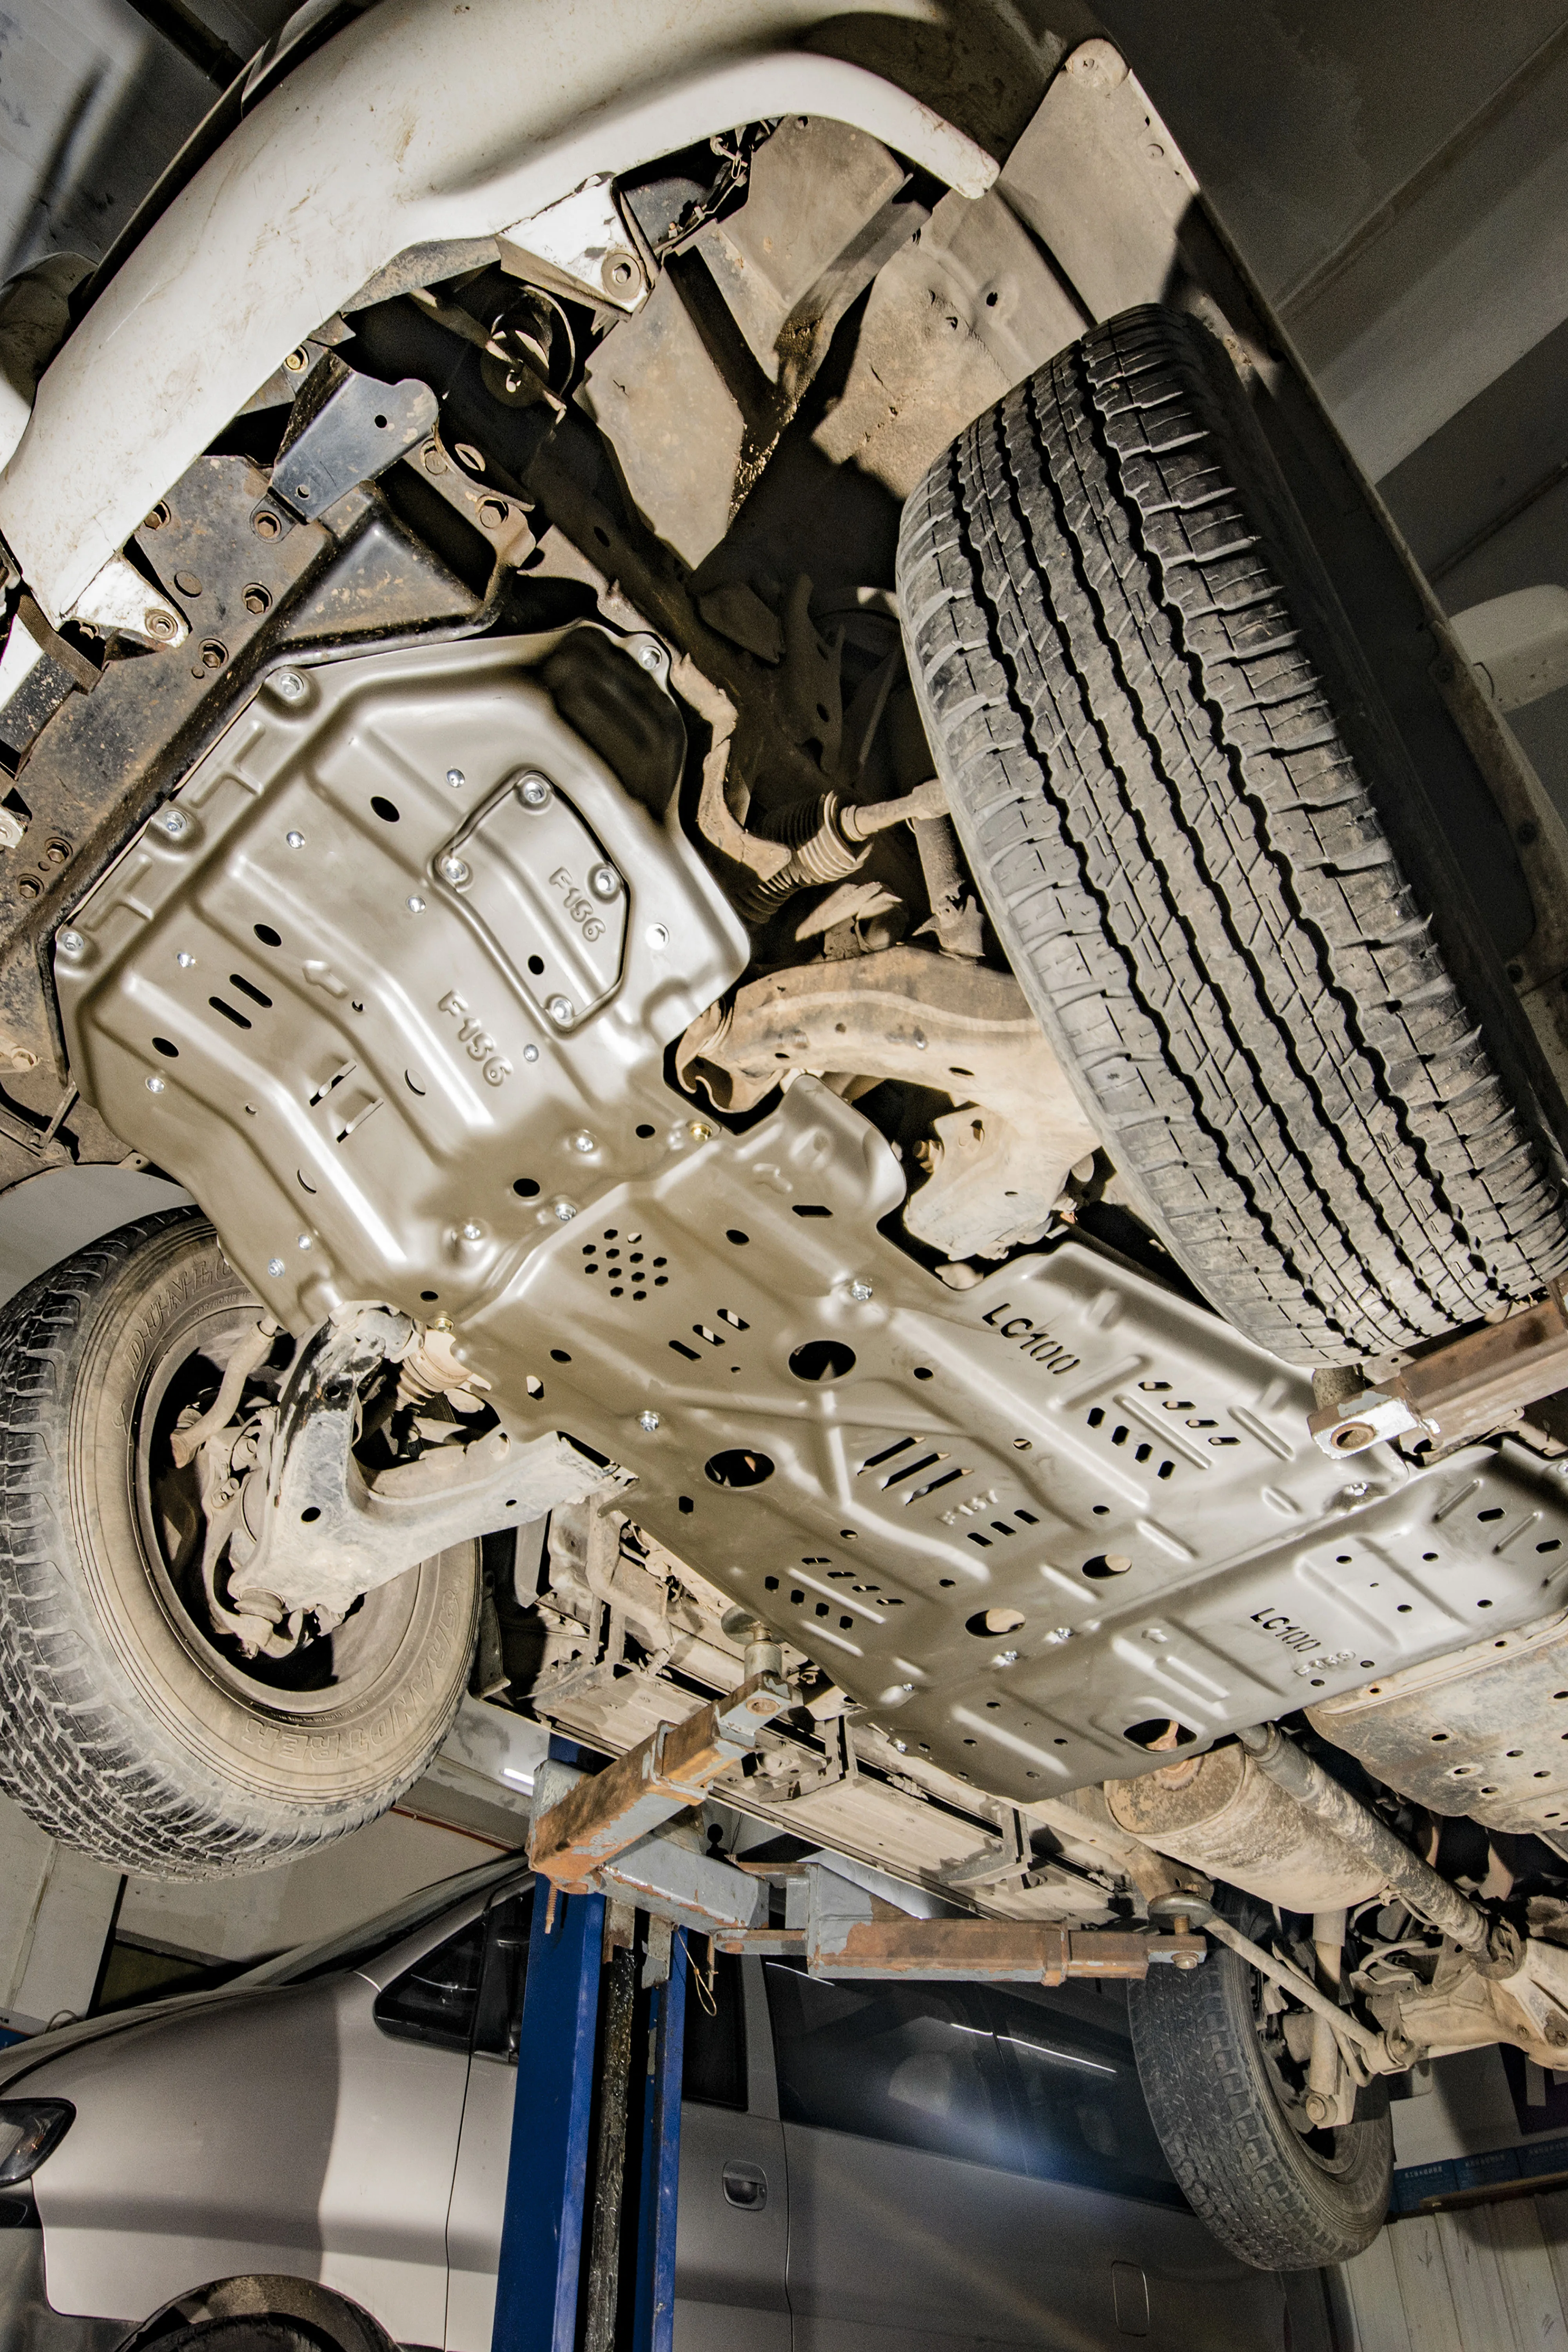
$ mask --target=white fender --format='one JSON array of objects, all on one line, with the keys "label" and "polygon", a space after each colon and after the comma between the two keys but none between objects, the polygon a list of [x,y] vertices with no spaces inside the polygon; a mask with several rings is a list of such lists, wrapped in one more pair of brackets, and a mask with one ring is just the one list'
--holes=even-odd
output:
[{"label": "white fender", "polygon": [[[149,231],[46,372],[27,424],[0,478],[0,529],[42,610],[57,625],[152,508],[295,345],[353,296],[384,263],[416,245],[493,236],[567,194],[594,172],[617,173],[746,121],[794,112],[830,117],[863,129],[967,195],[984,193],[998,168],[984,152],[898,87],[858,66],[781,46],[840,10],[815,0],[383,0],[310,57],[256,106]],[[927,0],[869,0],[874,12],[930,18]]]}]

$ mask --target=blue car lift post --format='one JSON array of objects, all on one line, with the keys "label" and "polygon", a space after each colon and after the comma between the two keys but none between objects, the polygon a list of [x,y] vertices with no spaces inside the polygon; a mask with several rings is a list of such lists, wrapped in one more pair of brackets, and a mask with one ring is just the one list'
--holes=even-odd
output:
[{"label": "blue car lift post", "polygon": [[[576,2352],[579,2298],[584,2302],[583,2352],[608,2352],[616,2338],[622,2261],[622,2214],[637,1969],[632,1908],[597,1893],[563,1893],[541,1878],[530,1938],[520,2036],[513,2126],[499,2268],[492,2352]],[[685,1991],[685,1935],[650,1921],[644,1983],[650,1989],[649,2055],[637,2164],[633,2352],[672,2352]],[[586,2275],[583,2242],[595,2103],[599,2126]],[[578,1766],[579,1752],[571,1743],[552,1739],[551,1760]],[[602,1979],[607,1962],[602,2056],[599,2049]]]},{"label": "blue car lift post", "polygon": [[[1185,1885],[1151,1903],[1149,1930],[1079,1929],[1052,1921],[989,1917],[914,1918],[818,1863],[808,1863],[785,1890],[782,1922],[762,1881],[669,1827],[754,1747],[759,1727],[792,1705],[777,1642],[759,1625],[745,1644],[746,1681],[679,1723],[661,1723],[647,1741],[595,1774],[584,1771],[570,1743],[556,1741],[536,1778],[529,1853],[536,1874],[491,2352],[672,2352],[687,1931],[707,1934],[723,1950],[799,1954],[810,1973],[838,1978],[984,1979],[1058,1984],[1068,1977],[1142,1979],[1151,1963],[1201,1966],[1207,1948],[1193,1927],[1210,1912],[1204,1892]],[[651,1992],[649,2064],[642,2092],[631,2326],[620,2310],[626,2143],[633,2106],[637,1915],[646,1916],[644,1986]],[[586,2263],[582,2242],[585,2210],[593,2216]],[[595,2148],[593,2200],[587,2195],[590,2147]]]}]

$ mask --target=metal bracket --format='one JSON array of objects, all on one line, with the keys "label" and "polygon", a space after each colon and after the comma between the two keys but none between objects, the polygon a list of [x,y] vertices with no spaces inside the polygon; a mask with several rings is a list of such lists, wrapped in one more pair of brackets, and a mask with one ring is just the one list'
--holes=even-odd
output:
[{"label": "metal bracket", "polygon": [[272,470],[272,495],[306,520],[320,515],[350,489],[381,474],[426,438],[436,425],[439,407],[434,392],[415,377],[392,385],[353,372],[331,352],[314,368],[297,399],[288,432]]},{"label": "metal bracket", "polygon": [[1552,1282],[1546,1300],[1435,1348],[1357,1393],[1311,1415],[1308,1425],[1318,1447],[1330,1455],[1354,1454],[1384,1440],[1418,1430],[1446,1447],[1491,1433],[1518,1418],[1522,1408],[1568,1384],[1568,1315],[1562,1282]]}]

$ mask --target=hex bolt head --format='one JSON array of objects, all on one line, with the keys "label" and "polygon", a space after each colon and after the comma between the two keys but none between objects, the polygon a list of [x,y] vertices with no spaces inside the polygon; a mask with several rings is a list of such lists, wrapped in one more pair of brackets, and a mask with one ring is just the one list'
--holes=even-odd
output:
[{"label": "hex bolt head", "polygon": [[865,1303],[870,1300],[874,1295],[873,1285],[863,1277],[857,1277],[848,1285],[848,1296],[858,1303]]},{"label": "hex bolt head", "polygon": [[417,915],[422,914],[426,909],[426,900],[416,893],[409,896],[405,901],[406,908],[411,914]]},{"label": "hex bolt head", "polygon": [[446,856],[441,861],[441,872],[444,878],[454,887],[461,887],[471,880],[471,870],[466,861],[456,856]]},{"label": "hex bolt head", "polygon": [[178,625],[174,615],[167,610],[154,607],[144,611],[143,626],[145,634],[154,640],[166,642],[175,635]]},{"label": "hex bolt head", "polygon": [[621,883],[619,876],[610,865],[603,863],[591,869],[589,876],[589,887],[594,896],[604,901],[612,901],[620,895]]},{"label": "hex bolt head", "polygon": [[178,839],[185,834],[189,826],[189,821],[184,814],[177,810],[169,810],[161,820],[163,830],[170,838]]},{"label": "hex bolt head", "polygon": [[297,1245],[302,1251],[309,1251],[312,1245],[311,1235],[302,1233],[297,1236]]},{"label": "hex bolt head", "polygon": [[484,1237],[484,1227],[479,1222],[470,1219],[464,1223],[460,1229],[461,1239],[470,1243],[477,1243]]},{"label": "hex bolt head", "polygon": [[646,1409],[638,1414],[638,1425],[645,1433],[653,1433],[661,1426],[661,1418],[658,1412],[651,1409]]},{"label": "hex bolt head", "polygon": [[145,1083],[147,1090],[156,1095],[164,1091],[165,1082],[160,1076],[151,1076],[146,1078]]},{"label": "hex bolt head", "polygon": [[182,969],[191,969],[195,963],[196,960],[194,954],[186,950],[179,950],[176,956],[177,966]]},{"label": "hex bolt head", "polygon": [[522,1057],[526,1063],[536,1063],[539,1058],[539,1049],[536,1045],[530,1043],[522,1048]]},{"label": "hex bolt head", "polygon": [[546,778],[538,774],[529,774],[522,779],[517,788],[520,800],[530,810],[537,812],[548,807],[553,796],[553,788]]},{"label": "hex bolt head", "polygon": [[662,667],[664,660],[662,649],[655,644],[646,644],[639,649],[637,657],[642,667],[648,671],[656,671]]},{"label": "hex bolt head", "polygon": [[67,929],[58,934],[58,946],[63,951],[71,955],[79,954],[83,950],[84,942],[80,934],[73,929]]},{"label": "hex bolt head", "polygon": [[580,1129],[571,1137],[571,1146],[576,1151],[583,1154],[593,1153],[597,1148],[596,1139],[588,1129]]},{"label": "hex bolt head", "polygon": [[546,1002],[545,1010],[550,1018],[560,1026],[564,1027],[569,1025],[574,1018],[574,1008],[571,1001],[562,994],[551,996]]},{"label": "hex bolt head", "polygon": [[286,844],[291,850],[301,850],[306,845],[305,835],[296,829],[290,829],[285,835]]},{"label": "hex bolt head", "polygon": [[564,1223],[572,1221],[577,1213],[575,1206],[571,1202],[564,1201],[558,1201],[554,1205],[554,1214],[558,1221]]},{"label": "hex bolt head", "polygon": [[466,773],[459,768],[453,767],[447,770],[445,781],[451,789],[459,790],[463,788],[466,782]]},{"label": "hex bolt head", "polygon": [[279,1277],[285,1273],[285,1262],[281,1257],[274,1256],[268,1261],[268,1270],[269,1276],[275,1278]]},{"label": "hex bolt head", "polygon": [[305,680],[300,673],[291,669],[284,669],[276,673],[271,682],[274,691],[286,702],[297,702],[304,697],[306,690]]}]

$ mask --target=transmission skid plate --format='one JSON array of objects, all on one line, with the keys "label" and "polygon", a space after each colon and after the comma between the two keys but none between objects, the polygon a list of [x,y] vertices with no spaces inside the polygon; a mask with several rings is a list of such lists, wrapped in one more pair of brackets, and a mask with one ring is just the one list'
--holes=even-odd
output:
[{"label": "transmission skid plate", "polygon": [[1017,1804],[1135,1770],[1155,1737],[1192,1746],[1540,1619],[1562,1605],[1568,1545],[1563,1473],[1514,1446],[1469,1449],[1418,1473],[1384,1446],[1337,1463],[1310,1442],[1309,1382],[1209,1315],[1078,1239],[1009,1263],[968,1292],[952,1292],[880,1231],[906,1194],[900,1161],[866,1118],[808,1076],[743,1134],[715,1128],[666,1083],[666,1047],[744,968],[746,937],[674,818],[656,822],[565,726],[530,672],[556,637],[373,656],[276,677],[83,904],[56,953],[73,1064],[113,1129],[190,1187],[267,1305],[300,1333],[356,1299],[451,1323],[455,1346],[518,1438],[563,1432],[636,1474],[628,1505],[649,1531],[816,1660],[904,1746]]}]

